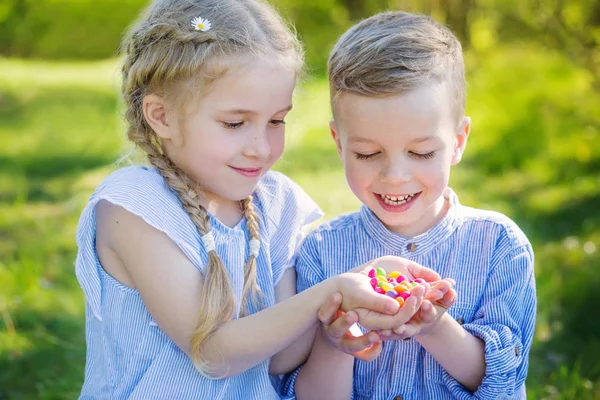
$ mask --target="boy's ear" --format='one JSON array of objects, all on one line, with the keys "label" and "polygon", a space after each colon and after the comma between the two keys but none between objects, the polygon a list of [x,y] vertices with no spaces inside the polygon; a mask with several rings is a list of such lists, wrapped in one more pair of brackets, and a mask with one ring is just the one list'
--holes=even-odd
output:
[{"label": "boy's ear", "polygon": [[330,130],[333,140],[335,141],[338,154],[342,160],[342,150],[340,138],[335,122],[335,120],[331,120],[329,123]]},{"label": "boy's ear", "polygon": [[161,139],[172,139],[172,131],[170,128],[167,116],[167,108],[164,99],[154,94],[151,94],[144,97],[143,102],[143,111],[145,119],[150,126]]},{"label": "boy's ear", "polygon": [[466,116],[465,116],[459,126],[455,136],[455,144],[451,162],[452,166],[458,164],[461,160],[466,147],[471,128],[471,118]]}]

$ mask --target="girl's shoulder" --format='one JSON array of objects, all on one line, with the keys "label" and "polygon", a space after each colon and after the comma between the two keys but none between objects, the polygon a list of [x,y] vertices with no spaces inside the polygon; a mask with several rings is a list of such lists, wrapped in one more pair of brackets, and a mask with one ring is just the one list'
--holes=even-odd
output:
[{"label": "girl's shoulder", "polygon": [[320,218],[324,214],[311,197],[296,183],[291,179],[282,173],[275,171],[270,171],[262,177],[254,193],[255,201],[261,211],[267,228],[274,227],[284,224],[296,225],[294,222],[304,225],[312,222]]},{"label": "girl's shoulder", "polygon": [[97,188],[92,195],[92,199],[96,196],[100,195],[113,194],[134,196],[144,192],[150,195],[154,194],[175,195],[169,188],[161,175],[155,169],[142,166],[130,166],[118,169],[107,176]]}]

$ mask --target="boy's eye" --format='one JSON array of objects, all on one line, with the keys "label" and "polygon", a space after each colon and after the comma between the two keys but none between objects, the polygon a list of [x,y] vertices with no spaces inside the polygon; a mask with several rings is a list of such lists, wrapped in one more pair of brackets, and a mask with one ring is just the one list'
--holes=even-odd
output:
[{"label": "boy's eye", "polygon": [[222,122],[223,126],[228,129],[236,129],[242,126],[245,123],[242,121],[238,121],[240,122]]},{"label": "boy's eye", "polygon": [[374,152],[376,153],[367,154],[355,153],[355,155],[356,159],[360,160],[364,160],[369,159],[381,153],[379,152]]},{"label": "boy's eye", "polygon": [[281,119],[276,119],[278,120],[272,120],[268,122],[272,125],[278,126],[280,125],[284,125],[286,124],[285,120]]},{"label": "boy's eye", "polygon": [[410,155],[419,159],[430,159],[434,157],[436,152],[434,151],[427,153],[421,153],[409,152]]}]

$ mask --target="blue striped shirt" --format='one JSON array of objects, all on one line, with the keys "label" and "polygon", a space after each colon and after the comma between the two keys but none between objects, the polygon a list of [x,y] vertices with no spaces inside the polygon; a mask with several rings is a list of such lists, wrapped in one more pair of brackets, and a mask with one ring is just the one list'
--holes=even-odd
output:
[{"label": "blue striped shirt", "polygon": [[[438,272],[441,276],[455,279],[458,299],[448,312],[467,331],[485,342],[485,360],[487,365],[483,382],[475,393],[470,392],[448,374],[416,340],[398,341],[384,341],[382,354],[372,362],[355,361],[354,368],[353,399],[357,400],[376,399],[394,399],[397,395],[404,400],[441,399],[495,399],[500,398],[525,399],[525,382],[528,365],[528,357],[533,336],[536,307],[533,254],[529,241],[513,221],[501,214],[462,206],[453,191],[449,189],[446,194],[451,206],[444,218],[426,233],[413,238],[407,238],[389,231],[365,205],[359,212],[342,216],[318,228],[309,234],[300,249],[297,262],[298,292],[304,290],[328,278],[379,257],[389,255],[401,256],[417,262]],[[297,372],[286,381],[287,388],[292,393]]]},{"label": "blue striped shirt", "polygon": [[[146,308],[138,291],[121,284],[104,271],[99,262],[95,249],[96,222],[95,206],[99,200],[104,199],[142,218],[146,223],[167,235],[200,271],[204,272],[207,256],[200,235],[175,193],[168,188],[160,174],[155,169],[140,167],[127,167],[114,172],[96,189],[82,213],[77,230],[78,253],[76,263],[76,274],[86,298],[86,329],[87,351],[85,378],[80,399],[233,399],[280,399],[276,389],[279,378],[268,375],[268,360],[234,377],[218,380],[207,379],[197,372],[191,361],[157,325]],[[275,304],[274,289],[286,269],[294,266],[297,247],[306,234],[308,225],[323,214],[304,191],[282,174],[270,171],[260,181],[254,194],[254,203],[259,222],[261,246],[257,262],[257,281],[262,290],[264,307]],[[217,252],[227,267],[236,297],[241,298],[243,286],[243,265],[248,256],[249,233],[244,219],[234,228],[227,227],[210,215]]]}]

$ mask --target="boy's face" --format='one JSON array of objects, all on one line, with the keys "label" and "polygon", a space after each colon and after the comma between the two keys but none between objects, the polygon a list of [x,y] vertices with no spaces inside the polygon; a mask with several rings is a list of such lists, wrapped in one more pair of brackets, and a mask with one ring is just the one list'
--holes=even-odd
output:
[{"label": "boy's face", "polygon": [[331,123],[331,131],[344,166],[347,180],[352,192],[391,230],[409,237],[419,235],[432,227],[444,215],[446,208],[443,194],[449,182],[450,167],[460,161],[465,148],[470,127],[470,119],[466,117],[457,123],[453,115],[449,89],[445,83],[432,83],[394,97],[376,98],[344,93],[337,100],[334,111],[335,119]]}]

